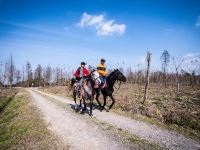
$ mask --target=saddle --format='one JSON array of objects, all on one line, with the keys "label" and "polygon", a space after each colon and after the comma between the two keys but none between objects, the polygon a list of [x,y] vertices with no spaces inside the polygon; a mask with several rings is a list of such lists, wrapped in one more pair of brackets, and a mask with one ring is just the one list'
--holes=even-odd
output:
[{"label": "saddle", "polygon": [[105,88],[107,84],[106,79],[104,83],[101,88],[102,89],[104,89]]},{"label": "saddle", "polygon": [[99,84],[101,85],[95,84],[94,88],[98,88],[100,85],[102,90],[103,89],[105,88],[107,84],[106,79],[104,83],[105,84]]}]

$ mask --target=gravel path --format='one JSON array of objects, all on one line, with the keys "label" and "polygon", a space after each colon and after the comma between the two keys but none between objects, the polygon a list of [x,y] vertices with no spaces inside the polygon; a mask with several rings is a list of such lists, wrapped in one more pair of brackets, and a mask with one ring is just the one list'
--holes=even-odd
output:
[{"label": "gravel path", "polygon": [[[62,107],[53,102],[47,98],[39,94],[32,89],[30,87],[27,91],[31,94],[33,101],[44,115],[45,119],[49,125],[49,129],[59,136],[66,144],[70,145],[70,149],[74,149],[101,150],[111,150],[131,149],[135,149],[133,143],[132,145],[128,145],[124,143],[123,142],[112,135],[105,131],[104,131],[94,124],[86,122],[88,121],[83,119],[82,120],[82,115],[78,115],[75,113],[68,111]],[[87,118],[91,119],[90,117]]]},{"label": "gravel path", "polygon": [[[149,141],[159,144],[161,146],[165,146],[169,149],[183,149],[190,150],[188,149],[197,150],[195,149],[200,150],[200,144],[199,142],[189,138],[184,137],[184,136],[172,131],[165,130],[153,125],[150,125],[127,117],[121,116],[117,114],[109,112],[101,112],[98,110],[94,110],[93,113],[95,118],[101,121],[107,122],[107,123],[127,131],[131,134],[133,134],[138,136]],[[73,105],[75,103],[74,102],[68,99],[63,97],[45,93],[37,90],[37,92],[55,99],[60,102]]]}]

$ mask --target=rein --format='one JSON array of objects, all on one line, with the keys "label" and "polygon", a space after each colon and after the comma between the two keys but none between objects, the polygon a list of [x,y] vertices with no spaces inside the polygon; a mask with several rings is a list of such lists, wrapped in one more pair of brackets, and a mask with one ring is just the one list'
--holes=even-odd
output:
[{"label": "rein", "polygon": [[[119,81],[118,87],[115,86],[115,84],[113,85],[116,90],[119,90],[121,86],[121,81],[120,80],[116,79],[117,83]],[[115,73],[114,72],[115,79],[116,78],[117,78],[117,74]]]},{"label": "rein", "polygon": [[[121,86],[121,82],[120,80],[117,88],[114,83],[114,88],[117,90],[119,90]],[[118,83],[118,80],[117,81]]]}]

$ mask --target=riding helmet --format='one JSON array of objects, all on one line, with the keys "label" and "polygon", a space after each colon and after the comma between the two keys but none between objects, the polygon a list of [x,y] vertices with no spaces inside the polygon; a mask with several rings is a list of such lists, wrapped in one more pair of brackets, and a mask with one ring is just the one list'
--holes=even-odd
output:
[{"label": "riding helmet", "polygon": [[101,62],[105,62],[106,60],[102,58],[101,61]]},{"label": "riding helmet", "polygon": [[81,62],[81,65],[86,65],[86,63],[85,62]]}]

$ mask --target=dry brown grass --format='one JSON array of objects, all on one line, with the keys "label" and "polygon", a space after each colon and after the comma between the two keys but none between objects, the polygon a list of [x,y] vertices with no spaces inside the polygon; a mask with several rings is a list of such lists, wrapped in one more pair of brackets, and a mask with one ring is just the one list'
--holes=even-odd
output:
[{"label": "dry brown grass", "polygon": [[71,91],[70,91],[68,86],[52,86],[54,87],[48,86],[50,87],[46,87],[38,88],[41,90],[45,92],[50,93],[57,94],[58,95],[67,97],[71,97],[72,95]]},{"label": "dry brown grass", "polygon": [[2,88],[4,89],[0,89],[0,97],[9,96],[15,95],[17,93],[18,89],[16,88]]},{"label": "dry brown grass", "polygon": [[[162,122],[173,124],[177,124],[181,126],[186,126],[190,127],[194,129],[200,130],[200,88],[198,89],[197,87],[193,89],[190,87],[183,87],[181,92],[177,94],[175,91],[175,87],[171,87],[163,88],[162,86],[156,85],[150,85],[149,92],[149,97],[145,104],[143,106],[142,102],[141,104],[143,96],[139,91],[137,85],[133,85],[127,84],[126,85],[122,85],[121,89],[115,92],[114,94],[116,98],[117,104],[116,102],[115,108],[121,108],[121,110],[125,111],[129,111],[133,113],[145,115],[156,119]],[[141,93],[143,93],[143,89],[142,88]]]},{"label": "dry brown grass", "polygon": [[[159,122],[169,125],[174,125],[182,128],[191,130],[189,134],[193,135],[193,133],[197,135],[200,140],[200,137],[196,134],[200,133],[200,87],[196,87],[192,88],[188,86],[181,87],[181,93],[176,93],[176,86],[169,86],[165,88],[160,84],[150,84],[149,89],[148,99],[144,104],[140,103],[143,101],[144,86],[143,85],[139,88],[137,84],[122,84],[119,90],[115,90],[114,95],[116,102],[113,109],[123,112],[127,112],[129,116],[140,115],[145,116]],[[69,92],[68,87],[50,87],[46,88],[42,88],[43,91],[69,97],[71,96],[71,92]],[[107,107],[111,104],[109,97],[107,101]],[[102,104],[102,95],[100,98]]]}]

